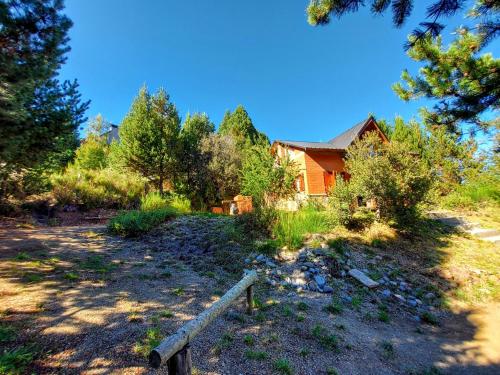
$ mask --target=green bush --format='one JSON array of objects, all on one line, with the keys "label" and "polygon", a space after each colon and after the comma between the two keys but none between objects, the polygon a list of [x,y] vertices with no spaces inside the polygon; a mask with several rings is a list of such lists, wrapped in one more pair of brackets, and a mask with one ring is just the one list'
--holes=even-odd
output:
[{"label": "green bush", "polygon": [[305,235],[309,233],[323,233],[328,231],[330,227],[328,213],[329,212],[317,210],[309,206],[298,211],[294,212],[278,211],[276,220],[273,227],[272,232],[273,236],[276,238],[278,246],[286,246],[290,249],[297,249],[302,245]]},{"label": "green bush", "polygon": [[112,208],[128,208],[137,204],[145,188],[145,181],[138,175],[116,171],[111,169],[95,170],[86,170],[80,169],[74,166],[69,166],[63,174],[57,174],[52,177],[53,188],[52,192],[57,201],[61,204],[73,204],[80,205],[87,209],[99,207]]},{"label": "green bush", "polygon": [[494,174],[484,173],[474,180],[458,186],[454,191],[444,198],[443,205],[447,208],[467,208],[471,209],[475,208],[482,203],[491,203],[500,204],[500,178]]},{"label": "green bush", "polygon": [[190,200],[186,197],[182,195],[176,194],[170,194],[172,195],[168,198],[168,202],[169,206],[176,210],[177,212],[182,213],[187,213],[191,212],[191,204]]},{"label": "green bush", "polygon": [[348,182],[341,177],[338,177],[334,188],[329,191],[328,198],[328,206],[333,224],[338,225],[346,225],[350,224],[354,210],[354,193]]},{"label": "green bush", "polygon": [[109,221],[108,226],[108,230],[112,233],[127,237],[136,237],[149,231],[168,219],[173,217],[177,214],[176,210],[170,207],[169,207],[146,211],[138,210],[134,210],[120,213],[119,215]]},{"label": "green bush", "polygon": [[156,193],[149,193],[141,198],[140,210],[144,211],[150,211],[159,210],[168,207],[168,203],[167,200],[158,193],[154,192]]}]

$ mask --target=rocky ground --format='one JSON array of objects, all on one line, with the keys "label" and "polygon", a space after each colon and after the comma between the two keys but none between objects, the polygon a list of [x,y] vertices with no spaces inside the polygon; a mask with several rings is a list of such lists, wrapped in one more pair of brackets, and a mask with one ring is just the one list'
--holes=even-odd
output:
[{"label": "rocky ground", "polygon": [[[245,268],[255,268],[261,276],[255,294],[256,310],[252,317],[245,314],[243,297],[212,323],[192,342],[194,374],[376,374],[493,374],[499,372],[498,343],[498,305],[493,302],[476,308],[457,311],[444,308],[443,294],[450,285],[442,280],[432,282],[431,275],[421,272],[417,258],[404,249],[367,245],[336,233],[311,236],[303,249],[297,252],[282,251],[276,257],[253,251],[255,247],[234,224],[234,218],[205,216],[184,216],[167,223],[146,237],[136,240],[127,240],[108,236],[102,226],[0,230],[0,314],[0,347],[7,354],[23,348],[32,358],[24,371],[30,373],[140,374],[145,373],[166,373],[166,369],[150,370],[144,355],[161,339],[201,312],[234,284]],[[352,276],[355,269],[373,281],[369,288]],[[460,237],[460,242],[469,243],[469,239]]]}]

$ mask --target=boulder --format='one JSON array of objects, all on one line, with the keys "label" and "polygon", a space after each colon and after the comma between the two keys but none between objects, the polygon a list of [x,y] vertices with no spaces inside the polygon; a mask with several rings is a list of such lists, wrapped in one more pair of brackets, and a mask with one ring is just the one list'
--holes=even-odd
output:
[{"label": "boulder", "polygon": [[374,288],[378,286],[379,284],[373,280],[364,273],[359,270],[355,269],[352,269],[348,272],[350,276],[354,278],[358,281],[365,286],[369,288]]}]

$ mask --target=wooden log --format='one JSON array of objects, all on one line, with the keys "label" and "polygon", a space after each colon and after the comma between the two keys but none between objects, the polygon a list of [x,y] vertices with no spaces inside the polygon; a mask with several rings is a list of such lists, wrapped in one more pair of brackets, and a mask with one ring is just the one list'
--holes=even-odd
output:
[{"label": "wooden log", "polygon": [[184,325],[174,334],[168,337],[163,341],[156,348],[152,350],[149,356],[149,362],[152,367],[157,368],[169,360],[172,356],[178,352],[187,344],[211,322],[223,312],[236,299],[251,285],[257,281],[258,277],[256,271],[249,271],[242,279],[217,301],[211,306],[195,318]]},{"label": "wooden log", "polygon": [[254,304],[253,289],[253,285],[250,285],[247,289],[247,313],[248,315],[252,315],[253,313]]}]

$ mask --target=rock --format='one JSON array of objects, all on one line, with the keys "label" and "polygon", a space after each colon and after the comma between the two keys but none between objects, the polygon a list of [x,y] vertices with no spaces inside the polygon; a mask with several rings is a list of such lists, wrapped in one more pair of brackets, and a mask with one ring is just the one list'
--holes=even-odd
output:
[{"label": "rock", "polygon": [[323,250],[319,248],[315,249],[312,250],[312,251],[314,255],[319,256],[324,256],[324,254],[325,254]]},{"label": "rock", "polygon": [[301,271],[307,271],[308,267],[304,265],[300,267]]},{"label": "rock", "polygon": [[323,288],[323,293],[333,293],[334,289],[328,285],[325,285]]},{"label": "rock", "polygon": [[428,300],[434,299],[435,298],[435,294],[431,292],[429,292],[425,294],[424,298]]},{"label": "rock", "polygon": [[326,285],[326,279],[321,275],[315,275],[314,278],[314,280],[320,288],[321,288]]},{"label": "rock", "polygon": [[417,304],[416,300],[412,299],[410,299],[407,301],[408,305],[410,305],[412,307],[416,307],[417,305]]},{"label": "rock", "polygon": [[310,268],[314,268],[315,265],[311,262],[306,262],[305,261],[304,266]]},{"label": "rock", "polygon": [[268,284],[274,287],[278,284],[277,283],[274,279],[271,279],[267,278],[266,281]]},{"label": "rock", "polygon": [[271,268],[275,268],[277,267],[276,264],[271,261],[268,260],[265,262],[266,266],[267,266]]},{"label": "rock", "polygon": [[419,299],[415,299],[416,303],[419,305],[423,304],[421,303],[423,302]]},{"label": "rock", "polygon": [[305,278],[310,279],[312,276],[311,272],[307,271],[304,272],[304,277],[307,277]]},{"label": "rock", "polygon": [[256,259],[258,262],[262,262],[266,261],[266,257],[262,254],[261,254],[257,256]]},{"label": "rock", "polygon": [[404,297],[403,296],[398,294],[395,294],[393,295],[395,298],[396,299],[402,303],[404,303],[406,301]]},{"label": "rock", "polygon": [[421,320],[420,316],[416,315],[414,317],[413,315],[413,320],[416,322],[421,322]]},{"label": "rock", "polygon": [[252,261],[248,258],[247,257],[244,261],[245,264],[250,264],[251,262]]},{"label": "rock", "polygon": [[381,293],[381,295],[385,298],[389,298],[391,295],[392,294],[390,290],[388,289],[384,289]]},{"label": "rock", "polygon": [[345,303],[350,303],[352,302],[352,298],[349,295],[343,294],[341,296],[342,301],[347,302]]},{"label": "rock", "polygon": [[311,291],[318,291],[318,287],[316,283],[317,282],[311,281],[308,285],[308,289]]},{"label": "rock", "polygon": [[369,288],[374,288],[378,286],[379,284],[366,275],[362,272],[356,269],[352,269],[349,271],[349,275],[357,280],[365,286]]}]

